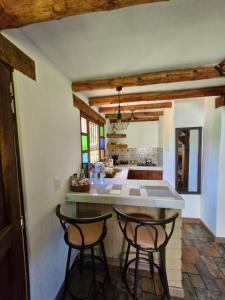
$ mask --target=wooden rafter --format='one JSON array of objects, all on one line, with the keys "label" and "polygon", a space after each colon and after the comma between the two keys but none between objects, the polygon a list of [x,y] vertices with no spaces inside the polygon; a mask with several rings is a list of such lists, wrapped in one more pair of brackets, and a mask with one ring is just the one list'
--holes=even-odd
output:
[{"label": "wooden rafter", "polygon": [[[155,121],[159,121],[159,117],[150,117],[146,118],[142,118],[134,119],[132,120],[128,118],[129,119],[123,119],[122,122],[148,122]],[[114,123],[117,121],[115,120],[110,120],[110,123]]]},{"label": "wooden rafter", "polygon": [[121,94],[119,100],[117,95],[100,97],[94,97],[89,99],[89,103],[91,106],[96,105],[114,104],[121,103],[137,102],[146,101],[172,100],[179,99],[196,98],[198,97],[217,96],[225,93],[225,86],[218,86],[214,87],[211,87],[191,89],[177,90],[170,91],[152,92],[139,93],[129,94]]},{"label": "wooden rafter", "polygon": [[11,42],[5,37],[4,36],[0,34],[0,59],[9,65],[13,68],[23,73],[32,79],[36,80],[35,67],[35,62],[22,51]]},{"label": "wooden rafter", "polygon": [[84,102],[80,99],[77,96],[73,95],[73,105],[79,109],[82,113],[95,121],[99,123],[104,124],[106,123],[106,120],[101,116],[97,113]]},{"label": "wooden rafter", "polygon": [[[121,106],[121,110],[124,111],[144,110],[149,109],[156,109],[171,108],[172,106],[172,102],[164,102],[162,103],[145,104],[139,105],[135,105]],[[117,112],[118,110],[118,106],[116,107],[100,107],[99,110],[100,113],[106,113]]]},{"label": "wooden rafter", "polygon": [[[162,111],[157,111],[153,112],[134,112],[134,116],[137,117],[156,117],[163,116],[164,112]],[[113,120],[117,119],[117,114],[106,114],[105,117],[106,119],[110,119]],[[130,113],[124,113],[121,115],[122,119],[124,119],[132,117],[132,114]]]},{"label": "wooden rafter", "polygon": [[225,95],[222,95],[218,97],[215,99],[215,108],[219,108],[220,107],[225,106]]},{"label": "wooden rafter", "polygon": [[88,13],[102,11],[108,11],[130,6],[142,4],[158,2],[169,1],[170,0],[116,0],[118,1],[110,0],[76,0],[72,1],[58,0],[8,0],[6,1],[0,1],[0,29],[13,28],[19,27],[34,23],[52,20],[59,19],[69,16]]},{"label": "wooden rafter", "polygon": [[128,87],[135,86],[142,86],[147,85],[167,83],[187,81],[200,80],[205,79],[209,79],[221,77],[221,74],[218,69],[214,66],[202,66],[198,67],[172,70],[146,73],[127,76],[118,77],[94,80],[76,81],[72,82],[72,88],[74,92],[89,90],[106,89],[112,89],[118,86]]}]

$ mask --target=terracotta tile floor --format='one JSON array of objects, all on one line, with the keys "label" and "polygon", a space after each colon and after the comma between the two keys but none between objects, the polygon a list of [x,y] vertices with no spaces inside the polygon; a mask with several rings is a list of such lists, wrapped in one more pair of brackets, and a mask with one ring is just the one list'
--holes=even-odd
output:
[{"label": "terracotta tile floor", "polygon": [[[209,234],[201,224],[183,224],[183,284],[186,300],[225,300],[225,245],[216,243],[213,242]],[[104,291],[105,292],[98,297],[99,300],[130,300],[130,298],[123,283],[119,272],[119,268],[114,267],[110,267],[111,283],[106,285]],[[147,272],[142,272],[139,281],[139,286],[138,288],[140,300],[153,300],[160,299],[160,296],[151,296],[149,292],[153,291],[153,284]],[[84,276],[85,280],[81,280],[79,285],[81,294],[91,287],[86,280],[90,275],[90,269]],[[69,300],[71,299],[68,295],[65,300]],[[56,300],[60,300],[63,298],[59,296]],[[73,286],[78,286],[76,281]],[[159,285],[156,291],[160,290]],[[100,272],[98,276],[102,276]],[[170,299],[175,300],[175,298]]]},{"label": "terracotta tile floor", "polygon": [[185,294],[185,299],[212,300],[224,300],[225,298],[225,248],[225,244],[214,243],[210,235],[201,224],[183,224],[183,283]]}]

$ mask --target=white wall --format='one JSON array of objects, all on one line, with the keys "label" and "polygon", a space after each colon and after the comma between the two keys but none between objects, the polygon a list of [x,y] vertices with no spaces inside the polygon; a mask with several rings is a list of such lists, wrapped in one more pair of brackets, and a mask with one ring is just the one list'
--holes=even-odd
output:
[{"label": "white wall", "polygon": [[174,120],[174,102],[173,105],[171,109],[165,109],[164,112],[164,116],[160,118],[159,131],[159,143],[160,147],[163,147],[163,179],[167,181],[174,187],[175,185],[175,147]]},{"label": "white wall", "polygon": [[203,126],[204,108],[204,99],[201,98],[199,99],[196,98],[192,100],[176,100],[175,103],[174,111],[175,121],[175,128],[190,127],[199,127]]},{"label": "white wall", "polygon": [[221,237],[225,237],[225,107],[221,107],[223,108],[219,108],[221,115],[221,132],[220,147],[220,151],[219,158],[220,156],[219,168],[219,172],[218,176],[219,176],[218,185],[218,189],[217,210],[217,223],[216,236]]},{"label": "white wall", "polygon": [[201,213],[201,217],[203,221],[215,235],[216,233],[217,205],[218,187],[220,156],[220,150],[221,128],[221,109],[215,109],[215,103],[213,98],[206,98],[205,102],[204,123],[203,138],[204,145],[203,150],[202,175],[202,198]]},{"label": "white wall", "polygon": [[[191,100],[179,100],[175,101],[174,110],[174,131],[176,127],[177,128],[188,127],[203,127],[204,109],[204,99],[195,99]],[[201,195],[194,195],[196,194],[191,195],[183,194],[182,196],[185,201],[185,208],[182,212],[182,217],[197,218],[201,218]],[[175,144],[175,139],[174,142]]]},{"label": "white wall", "polygon": [[[63,232],[55,215],[54,209],[56,205],[63,200],[68,187],[68,178],[74,171],[78,171],[80,164],[80,141],[79,112],[73,105],[71,89],[71,84],[59,70],[27,39],[23,35],[20,30],[7,31],[7,36],[26,53],[36,61],[37,81],[35,82],[19,72],[14,71],[14,78],[18,124],[21,161],[26,217],[26,227],[28,238],[31,300],[47,300],[54,299],[63,281],[67,253],[63,237]],[[58,188],[54,188],[54,176],[59,176],[61,184]]]},{"label": "white wall", "polygon": [[130,122],[128,128],[123,132],[126,133],[127,137],[122,139],[113,139],[115,140],[110,139],[110,141],[120,142],[123,143],[128,144],[129,149],[130,148],[145,147],[158,147],[159,145],[159,124],[158,120],[153,122]]},{"label": "white wall", "polygon": [[174,101],[174,108],[170,110],[165,110],[164,118],[160,118],[159,129],[159,145],[164,147],[164,179],[168,181],[174,186],[175,178],[175,135],[174,137],[175,128],[188,127],[203,127],[203,142],[202,165],[202,195],[182,195],[185,201],[185,208],[182,212],[182,217],[196,218],[200,218],[217,237],[225,237],[225,220],[224,216],[225,210],[225,203],[224,199],[225,191],[225,129],[225,108],[215,109],[215,101],[214,96],[202,99],[197,99],[186,101],[180,100]]}]

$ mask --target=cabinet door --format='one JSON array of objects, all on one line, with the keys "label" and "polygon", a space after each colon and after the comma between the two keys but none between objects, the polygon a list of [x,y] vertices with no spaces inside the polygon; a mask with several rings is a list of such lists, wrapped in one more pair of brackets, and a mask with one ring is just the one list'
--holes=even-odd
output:
[{"label": "cabinet door", "polygon": [[162,180],[163,176],[163,172],[161,171],[142,170],[141,170],[129,170],[128,177],[128,179],[146,180]]}]

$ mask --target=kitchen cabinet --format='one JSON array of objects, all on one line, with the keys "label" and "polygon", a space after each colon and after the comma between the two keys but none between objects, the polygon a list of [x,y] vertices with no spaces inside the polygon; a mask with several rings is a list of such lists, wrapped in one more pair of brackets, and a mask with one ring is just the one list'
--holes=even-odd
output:
[{"label": "kitchen cabinet", "polygon": [[159,170],[129,170],[127,179],[131,179],[148,180],[162,180],[163,178],[163,171]]}]

